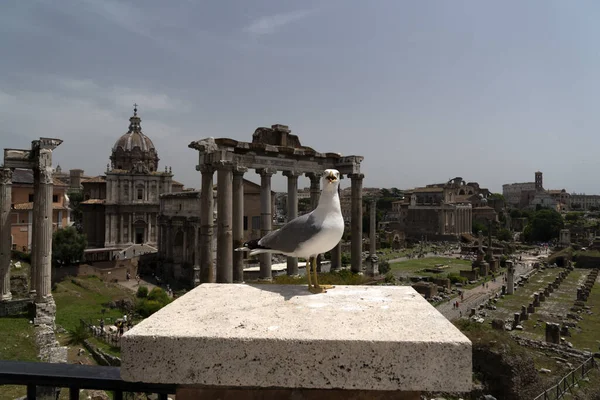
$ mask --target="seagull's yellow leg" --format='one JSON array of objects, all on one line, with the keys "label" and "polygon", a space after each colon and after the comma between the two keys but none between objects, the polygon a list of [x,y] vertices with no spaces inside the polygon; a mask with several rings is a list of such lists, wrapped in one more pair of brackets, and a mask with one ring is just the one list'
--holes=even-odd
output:
[{"label": "seagull's yellow leg", "polygon": [[310,267],[311,269],[310,256],[306,261],[306,274],[308,282],[308,289],[310,292],[312,287],[311,278],[311,272]]},{"label": "seagull's yellow leg", "polygon": [[317,260],[315,256],[312,260],[313,269],[314,275],[314,279],[315,285],[313,290],[310,291],[313,293],[322,293],[326,292],[326,289],[330,289],[335,287],[332,285],[325,285],[321,286],[318,284],[317,271],[317,267],[316,262]]}]

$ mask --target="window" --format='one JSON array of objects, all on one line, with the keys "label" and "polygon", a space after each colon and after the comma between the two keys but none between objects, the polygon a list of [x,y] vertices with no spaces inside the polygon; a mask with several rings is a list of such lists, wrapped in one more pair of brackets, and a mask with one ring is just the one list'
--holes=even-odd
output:
[{"label": "window", "polygon": [[53,195],[52,198],[52,202],[54,203],[58,203],[58,195]]},{"label": "window", "polygon": [[252,219],[252,229],[255,230],[260,230],[261,226],[260,221],[260,216],[253,216]]},{"label": "window", "polygon": [[28,197],[28,202],[33,202],[34,200],[34,196],[33,194],[29,194]]},{"label": "window", "polygon": [[17,250],[17,244],[12,244],[12,250]]},{"label": "window", "polygon": [[248,230],[248,216],[244,216],[243,219],[243,230],[246,231]]},{"label": "window", "polygon": [[143,200],[143,189],[138,189],[137,192],[137,199],[139,200]]}]

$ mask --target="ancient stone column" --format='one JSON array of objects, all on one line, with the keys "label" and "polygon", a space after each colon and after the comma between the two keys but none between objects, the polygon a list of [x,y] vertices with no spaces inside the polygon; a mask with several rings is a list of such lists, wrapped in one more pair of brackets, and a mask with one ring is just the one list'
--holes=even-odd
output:
[{"label": "ancient stone column", "polygon": [[[331,270],[337,270],[341,268],[342,266],[342,241],[341,241],[332,249],[331,254]],[[338,195],[340,198],[340,202],[341,200],[341,189],[339,185],[338,188]],[[342,179],[342,175],[340,173],[340,179]]]},{"label": "ancient stone column", "polygon": [[320,195],[320,182],[322,175],[317,173],[306,173],[306,175],[310,180],[310,197],[311,209],[314,210],[317,206],[319,201]]},{"label": "ancient stone column", "polygon": [[0,301],[7,301],[12,299],[10,288],[10,272],[11,250],[11,222],[10,218],[12,191],[12,169],[4,168],[0,170]]},{"label": "ancient stone column", "polygon": [[[32,244],[32,253],[36,254],[36,265],[32,265],[32,273],[35,277],[36,303],[44,303],[52,301],[51,288],[52,237],[53,229],[53,206],[52,201],[53,189],[52,166],[52,151],[63,141],[51,139],[42,139],[33,141],[32,147],[35,158],[34,175],[34,200],[35,206],[34,217],[35,233]],[[53,320],[54,312],[50,312]]]},{"label": "ancient stone column", "polygon": [[200,241],[199,239],[200,235],[200,231],[199,226],[195,225],[193,226],[194,230],[194,255],[193,278],[193,287],[200,285],[201,281],[200,270],[201,272],[200,263],[200,245],[199,247]]},{"label": "ancient stone column", "polygon": [[515,269],[512,261],[508,260],[506,261],[507,273],[506,271],[507,276],[507,280],[506,284],[507,288],[507,294],[514,294],[514,277]]},{"label": "ancient stone column", "polygon": [[483,233],[480,229],[480,231],[478,231],[478,253],[482,253],[483,251]]},{"label": "ancient stone column", "polygon": [[522,305],[521,308],[521,320],[523,321],[528,320],[528,316],[527,307],[524,305]]},{"label": "ancient stone column", "polygon": [[[310,194],[311,210],[314,210],[318,205],[319,200],[320,196],[320,181],[323,174],[319,173],[306,173],[306,175],[310,180]],[[320,253],[317,257],[316,264],[317,268],[317,272],[321,273],[321,256]]]},{"label": "ancient stone column", "polygon": [[[261,236],[264,236],[272,231],[272,213],[271,178],[277,171],[271,168],[256,169],[256,171],[261,177]],[[259,279],[264,280],[272,280],[271,259],[271,254],[266,253],[260,255],[260,268]]]},{"label": "ancient stone column", "polygon": [[351,268],[352,272],[357,273],[362,272],[362,226],[363,220],[362,187],[364,174],[350,174],[351,182]]},{"label": "ancient stone column", "polygon": [[232,201],[233,195],[232,191],[233,181],[233,166],[228,162],[222,161],[217,170],[217,235],[217,283],[233,283],[233,238],[232,234],[233,216]]},{"label": "ancient stone column", "polygon": [[538,292],[533,294],[534,297],[533,302],[533,306],[535,307],[539,307],[540,305],[540,301]]},{"label": "ancient stone column", "polygon": [[369,249],[370,251],[368,267],[367,274],[371,276],[378,275],[378,258],[376,252],[376,208],[377,200],[372,198],[370,201],[370,226],[369,241],[370,245]]},{"label": "ancient stone column", "polygon": [[[283,175],[287,177],[287,218],[289,222],[298,216],[298,199],[297,194],[298,178],[301,174],[294,171],[284,171]],[[287,257],[287,275],[294,276],[299,274],[298,267],[298,260],[294,257]]]},{"label": "ancient stone column", "polygon": [[119,243],[123,243],[124,241],[124,218],[123,214],[120,215],[119,232]]},{"label": "ancient stone column", "polygon": [[370,235],[369,239],[370,243],[370,256],[376,255],[376,209],[377,199],[370,199],[370,231],[369,235]]},{"label": "ancient stone column", "polygon": [[201,223],[200,254],[201,282],[206,283],[206,282],[215,283],[213,260],[213,252],[212,248],[213,236],[213,221],[214,217],[213,212],[213,181],[214,167],[207,164],[203,164],[199,166],[202,176],[201,199]]},{"label": "ancient stone column", "polygon": [[[244,167],[236,166],[233,170],[233,249],[241,247],[244,241],[244,228],[243,224],[244,218],[244,187],[243,178],[244,174],[248,169]],[[243,270],[244,252],[233,252],[233,282],[240,283],[244,281]]]},{"label": "ancient stone column", "polygon": [[546,322],[545,331],[545,338],[548,343],[560,344],[560,325],[556,323],[554,323]]}]

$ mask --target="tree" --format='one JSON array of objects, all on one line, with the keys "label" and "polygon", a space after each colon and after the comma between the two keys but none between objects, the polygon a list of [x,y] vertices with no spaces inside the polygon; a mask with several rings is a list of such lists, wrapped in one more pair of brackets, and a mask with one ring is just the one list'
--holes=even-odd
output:
[{"label": "tree", "polygon": [[298,200],[298,210],[299,214],[304,214],[309,212],[312,211],[310,198],[303,198]]},{"label": "tree", "polygon": [[137,313],[145,318],[151,315],[165,306],[171,302],[171,299],[163,289],[156,287],[144,298],[139,298],[136,308]]},{"label": "tree", "polygon": [[82,232],[83,216],[82,210],[80,205],[83,200],[83,193],[80,191],[71,191],[68,193],[69,201],[69,207],[71,211],[71,217],[77,230],[81,233]]},{"label": "tree", "polygon": [[503,202],[505,202],[505,198],[502,194],[498,193],[492,193],[489,195],[489,199],[495,200],[499,200]]},{"label": "tree", "polygon": [[506,229],[500,229],[497,234],[496,236],[498,240],[505,241],[511,241],[512,239],[512,235],[510,231]]},{"label": "tree", "polygon": [[560,231],[564,226],[564,222],[562,216],[557,211],[550,209],[542,209],[535,212],[529,222],[524,231],[524,238],[528,241],[537,241],[546,242],[559,237]]},{"label": "tree", "polygon": [[474,221],[472,225],[472,232],[474,235],[478,235],[479,231],[483,231],[482,232],[484,236],[487,235],[488,231],[488,227],[484,224],[480,222]]},{"label": "tree", "polygon": [[582,216],[582,214],[578,212],[568,212],[565,216],[565,221],[576,224]]},{"label": "tree", "polygon": [[53,235],[52,242],[52,257],[54,265],[70,265],[81,260],[82,260],[84,251],[87,246],[87,241],[85,235],[81,234],[73,227],[68,227],[57,230]]}]

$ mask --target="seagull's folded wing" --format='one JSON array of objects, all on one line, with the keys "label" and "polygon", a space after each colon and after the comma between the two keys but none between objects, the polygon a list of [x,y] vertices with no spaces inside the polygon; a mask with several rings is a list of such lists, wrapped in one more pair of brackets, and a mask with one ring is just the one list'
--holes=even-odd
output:
[{"label": "seagull's folded wing", "polygon": [[320,231],[320,227],[316,222],[312,212],[296,218],[285,225],[281,228],[266,235],[259,241],[259,245],[267,248],[285,253],[293,253],[303,243],[317,235]]}]

